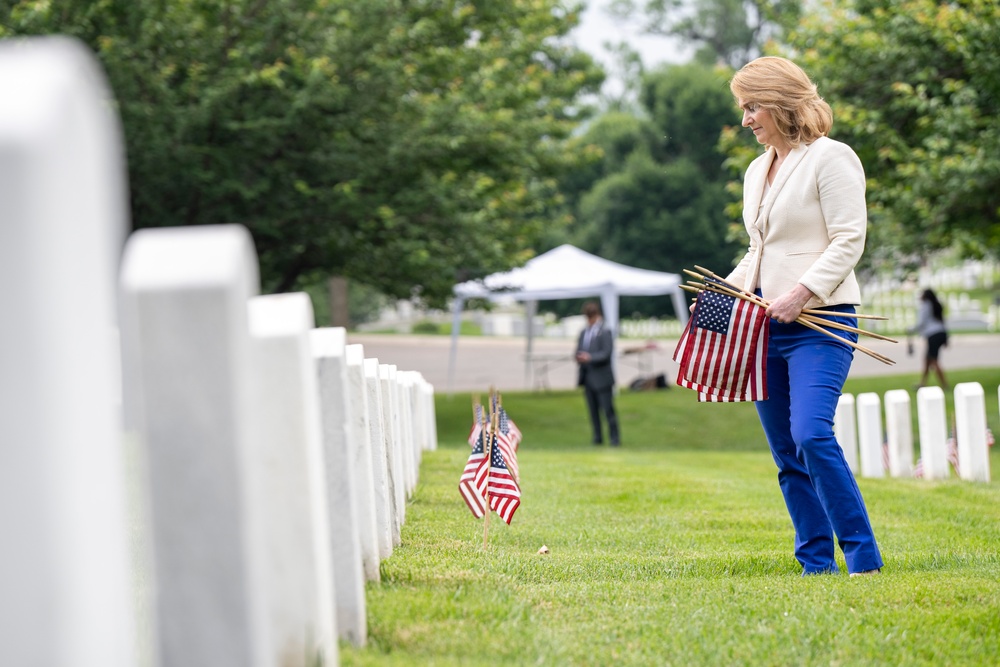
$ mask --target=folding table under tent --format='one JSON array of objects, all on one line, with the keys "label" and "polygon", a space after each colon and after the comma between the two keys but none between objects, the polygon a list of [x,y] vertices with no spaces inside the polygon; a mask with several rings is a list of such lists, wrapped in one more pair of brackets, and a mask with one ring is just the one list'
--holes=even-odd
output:
[{"label": "folding table under tent", "polygon": [[511,299],[526,303],[527,328],[526,373],[530,373],[533,332],[532,321],[539,300],[599,297],[606,323],[616,338],[618,332],[620,296],[652,296],[668,294],[672,296],[675,310],[683,325],[688,320],[688,309],[680,275],[631,267],[601,258],[568,244],[564,244],[530,260],[522,267],[488,276],[480,281],[470,281],[454,285],[453,317],[448,376],[448,391],[453,385],[459,332],[464,304],[468,299],[481,298],[492,300]]}]

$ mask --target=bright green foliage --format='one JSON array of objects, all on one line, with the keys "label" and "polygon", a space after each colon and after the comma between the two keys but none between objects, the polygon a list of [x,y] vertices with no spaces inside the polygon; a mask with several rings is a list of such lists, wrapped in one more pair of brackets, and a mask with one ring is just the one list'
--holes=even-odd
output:
[{"label": "bright green foliage", "polygon": [[1000,4],[992,0],[940,2],[933,0],[829,0],[790,37],[790,44],[835,110],[834,134],[852,145],[859,154],[868,172],[871,219],[869,254],[897,266],[901,255],[918,261],[931,251],[959,243],[970,253],[995,252],[1000,245],[1000,116],[996,113],[1000,100]]},{"label": "bright green foliage", "polygon": [[[793,556],[793,532],[753,405],[697,404],[694,392],[674,388],[664,392],[622,393],[618,402],[625,445],[619,451],[590,446],[583,397],[577,392],[504,394],[504,404],[525,435],[519,456],[523,501],[509,528],[494,515],[489,526],[489,548],[483,551],[483,521],[474,520],[457,493],[457,481],[470,449],[464,442],[472,417],[468,396],[437,399],[439,450],[424,453],[419,487],[408,507],[401,545],[382,565],[382,581],[367,585],[369,646],[360,650],[341,645],[343,665],[578,665],[582,666],[715,665],[992,665],[1000,647],[1000,484],[889,479],[859,479],[887,567],[879,577],[850,578],[845,574],[802,578]],[[954,381],[980,381],[986,389],[991,426],[997,431],[996,390],[1000,369],[955,372]],[[910,385],[911,376],[849,381],[852,394]],[[992,453],[994,480],[1000,468],[1000,450]]]},{"label": "bright green foliage", "polygon": [[[639,99],[648,116],[643,118],[612,111],[598,118],[577,141],[581,152],[593,157],[590,163],[570,174],[564,181],[564,190],[575,209],[574,238],[581,246],[610,259],[638,267],[677,273],[698,263],[724,273],[731,266],[739,245],[726,241],[727,229],[724,157],[717,146],[719,133],[724,126],[738,123],[739,116],[727,85],[727,72],[694,64],[662,68],[645,75]],[[625,301],[623,312],[639,311],[659,315],[669,311],[665,303]]]},{"label": "bright green foliage", "polygon": [[699,47],[694,60],[706,65],[721,63],[737,68],[760,54],[765,44],[797,21],[801,10],[802,0],[612,0],[613,11],[620,16],[639,21],[648,34],[670,36]]},{"label": "bright green foliage", "polygon": [[71,33],[94,49],[104,64],[117,97],[127,140],[134,224],[139,227],[240,222],[250,227],[258,247],[265,290],[287,291],[303,276],[315,282],[317,272],[347,276],[394,296],[409,297],[415,290],[428,302],[441,304],[457,279],[508,268],[528,257],[558,199],[555,178],[579,158],[562,145],[578,122],[577,96],[597,90],[603,76],[590,57],[568,45],[565,35],[577,23],[577,11],[560,0],[510,0],[500,3],[477,0],[183,0],[136,2],[132,0],[25,0],[0,8],[0,36]]}]

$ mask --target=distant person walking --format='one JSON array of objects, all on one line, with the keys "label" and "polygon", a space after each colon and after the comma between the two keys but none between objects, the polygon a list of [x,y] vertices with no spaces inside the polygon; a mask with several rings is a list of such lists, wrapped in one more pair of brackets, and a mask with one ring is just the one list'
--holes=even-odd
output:
[{"label": "distant person walking", "polygon": [[593,301],[589,301],[584,304],[582,312],[587,317],[587,326],[580,334],[575,356],[579,366],[578,385],[583,387],[592,426],[593,445],[603,444],[601,413],[605,416],[608,426],[608,433],[611,446],[620,446],[619,426],[613,400],[613,390],[615,382],[612,366],[614,347],[612,332],[605,326],[599,304]]},{"label": "distant person walking", "polygon": [[935,372],[942,389],[948,389],[948,384],[939,360],[941,347],[947,345],[948,335],[944,319],[944,309],[933,290],[929,288],[922,292],[920,299],[917,322],[908,332],[917,333],[925,339],[926,346],[922,376],[917,388],[925,386],[931,369]]}]

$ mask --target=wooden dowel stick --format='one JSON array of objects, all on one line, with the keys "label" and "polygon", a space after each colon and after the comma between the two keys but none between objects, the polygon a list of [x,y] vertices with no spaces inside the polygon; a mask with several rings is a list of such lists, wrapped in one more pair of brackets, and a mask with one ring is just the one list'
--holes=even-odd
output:
[{"label": "wooden dowel stick", "polygon": [[[826,317],[809,313],[802,311],[800,318],[811,320],[821,325],[840,330],[847,331],[889,342],[898,343],[895,339],[845,324],[831,321],[827,318],[836,314],[832,311],[818,311],[824,313]],[[765,307],[770,303],[759,297],[752,299],[746,297],[746,293],[741,292],[737,294],[727,288],[710,284],[688,281],[687,285],[681,285],[682,289],[693,292],[700,292],[706,290],[733,296],[737,296]],[[844,313],[844,317],[856,317],[852,314]]]},{"label": "wooden dowel stick", "polygon": [[481,403],[479,395],[477,394],[471,396],[472,401],[473,421],[475,423],[479,423],[482,412]]},{"label": "wooden dowel stick", "polygon": [[[738,291],[743,292],[741,289],[709,270],[696,265],[695,268],[702,273],[703,276],[707,276],[724,283],[731,288]],[[855,313],[850,316],[860,319],[868,319],[884,321],[888,321],[889,317],[860,313]],[[802,312],[809,314],[815,314],[822,315],[828,312],[821,309],[804,309]],[[698,275],[685,269],[685,273],[698,277]]]},{"label": "wooden dowel stick", "polygon": [[[898,343],[898,340],[844,324],[832,321],[824,317],[804,314],[801,317],[809,320],[821,325],[835,329],[852,332],[880,340],[893,343]],[[846,317],[850,317],[850,314],[845,314]]]},{"label": "wooden dowel stick", "polygon": [[801,324],[838,340],[888,365],[894,365],[895,361],[863,346],[852,342],[824,329],[820,326],[809,321],[805,321],[799,320]]},{"label": "wooden dowel stick", "polygon": [[[808,311],[802,310],[802,317],[832,328],[853,332],[889,342],[897,343],[897,340],[848,325],[831,321],[827,318],[836,314],[835,311],[813,310]],[[702,284],[702,290],[714,291],[732,296],[738,296],[726,288],[709,284]],[[753,301],[763,306],[770,304],[765,300],[757,296]],[[695,289],[698,284],[690,281],[687,283],[693,287],[688,291],[701,291]],[[843,317],[856,317],[856,314],[844,313]],[[812,313],[822,313],[822,315],[816,315]],[[740,296],[746,294],[741,292]]]},{"label": "wooden dowel stick", "polygon": [[[799,317],[796,321],[808,327],[838,340],[888,365],[895,365],[894,361],[868,348],[845,339],[827,330],[810,320]],[[730,283],[720,279],[721,285],[705,284],[705,289],[736,297],[766,307],[770,303],[756,295],[752,295],[732,287]],[[709,276],[715,278],[714,273]]]},{"label": "wooden dowel stick", "polygon": [[[490,420],[490,433],[486,433],[486,424],[485,419],[486,409],[484,406],[483,413],[483,423],[484,453],[486,460],[486,473],[485,510],[484,521],[483,544],[484,551],[488,548],[488,535],[491,511],[490,502],[489,484],[492,452],[492,432],[495,427],[495,421],[491,411]],[[489,400],[492,407],[494,388],[491,386]]]},{"label": "wooden dowel stick", "polygon": [[[853,313],[848,316],[857,319],[867,319],[881,321],[888,321],[889,317],[862,313]],[[815,308],[813,309],[804,309],[800,312],[804,314],[823,316],[828,316],[832,312],[828,310]],[[703,282],[699,282],[687,281],[687,285],[700,289],[695,290],[691,289],[686,290],[690,292],[700,291],[708,288],[707,284]],[[704,277],[686,270],[686,273],[702,278]],[[749,294],[741,290],[738,290],[743,294]],[[682,285],[682,289],[687,289]]]},{"label": "wooden dowel stick", "polygon": [[[868,319],[882,321],[888,321],[889,317],[860,313],[854,313],[849,315],[850,317],[858,319]],[[803,314],[817,315],[821,316],[825,314],[829,314],[831,311],[820,309],[803,309]]]}]

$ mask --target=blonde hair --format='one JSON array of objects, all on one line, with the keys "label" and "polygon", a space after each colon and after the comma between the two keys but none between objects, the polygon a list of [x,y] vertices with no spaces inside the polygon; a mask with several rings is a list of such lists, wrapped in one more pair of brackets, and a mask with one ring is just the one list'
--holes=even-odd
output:
[{"label": "blonde hair", "polygon": [[833,117],[831,107],[817,94],[817,89],[808,76],[799,66],[787,59],[773,56],[764,56],[745,64],[730,80],[730,89],[734,96],[745,104],[755,104],[769,111],[779,132],[793,149],[803,143],[809,144],[821,136],[826,136],[832,127]]}]

